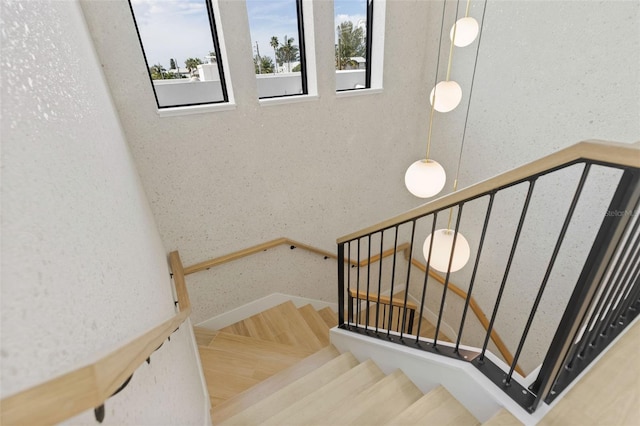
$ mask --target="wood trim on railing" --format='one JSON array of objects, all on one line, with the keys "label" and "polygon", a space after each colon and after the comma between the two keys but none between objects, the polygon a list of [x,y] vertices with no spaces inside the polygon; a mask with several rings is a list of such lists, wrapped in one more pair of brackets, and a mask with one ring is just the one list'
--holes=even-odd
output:
[{"label": "wood trim on railing", "polygon": [[[282,245],[288,245],[297,247],[330,258],[337,260],[337,255],[327,251],[283,237],[202,262],[184,268],[184,275],[195,273],[216,266],[236,260]],[[401,251],[405,252],[405,258],[408,258],[409,243],[403,243],[394,248],[386,250],[381,253],[371,257],[370,262],[366,259],[360,262],[345,258],[345,261],[354,266],[364,267],[371,263],[375,262]],[[490,337],[506,361],[510,364],[514,360],[512,355],[496,331],[492,330]],[[489,322],[486,316],[473,297],[470,300],[470,305],[472,310],[486,331],[488,327]],[[455,294],[464,299],[467,297],[467,293],[454,284],[450,282],[448,288]],[[430,270],[429,275],[436,279],[439,283],[444,284],[445,278],[435,272]],[[412,258],[412,264],[426,272],[426,266]],[[520,374],[524,376],[524,372],[518,365],[515,370]],[[381,296],[381,299],[387,296]]]},{"label": "wood trim on railing", "polygon": [[98,407],[117,391],[134,372],[174,332],[178,329],[189,316],[191,311],[178,252],[173,252],[170,256],[180,311],[175,316],[95,362],[0,400],[0,425],[53,425],[93,408]]},{"label": "wood trim on railing", "polygon": [[439,210],[485,193],[519,181],[524,180],[531,176],[548,171],[579,160],[589,160],[629,167],[638,167],[640,160],[640,146],[633,144],[628,144],[600,141],[593,141],[581,142],[535,161],[529,163],[468,187],[449,194],[379,223],[349,234],[337,239],[338,244],[350,241],[387,228]]},{"label": "wood trim on railing", "polygon": [[170,253],[169,258],[170,264],[175,285],[176,295],[178,302],[180,311],[186,310],[191,308],[191,304],[186,285],[184,269],[178,251],[174,251]]},{"label": "wood trim on railing", "polygon": [[[284,237],[269,241],[215,258],[198,263],[184,268],[184,275],[188,275],[197,272],[209,269],[212,267],[237,260],[282,245],[294,246],[325,257],[337,260],[337,255],[331,252],[321,249]],[[362,267],[398,252],[405,250],[409,247],[409,243],[404,243],[395,248],[389,249],[380,254],[371,257],[371,261],[365,260],[359,262],[345,258],[345,261],[352,265]]]},{"label": "wood trim on railing", "polygon": [[350,296],[356,299],[365,301],[376,302],[377,304],[378,300],[381,304],[387,305],[391,305],[399,307],[405,307],[413,310],[417,310],[417,305],[411,301],[407,300],[406,306],[404,302],[404,298],[390,298],[389,296],[383,295],[378,296],[378,293],[368,293],[365,291],[357,291],[353,289],[349,289],[348,292]]},{"label": "wood trim on railing", "polygon": [[[513,356],[495,329],[491,329],[490,338],[496,346],[508,365],[511,365],[513,361]],[[479,321],[486,332],[489,327],[489,321],[484,313],[473,297],[472,295],[469,300],[469,306]],[[468,294],[453,283],[449,281],[447,288],[460,297],[466,300]],[[429,276],[433,277],[438,282],[444,286],[445,280],[442,276],[431,270],[429,270]],[[415,259],[411,260],[412,265],[426,273],[427,270],[426,265]],[[526,375],[519,365],[516,365],[515,369],[521,376],[525,377]]]}]

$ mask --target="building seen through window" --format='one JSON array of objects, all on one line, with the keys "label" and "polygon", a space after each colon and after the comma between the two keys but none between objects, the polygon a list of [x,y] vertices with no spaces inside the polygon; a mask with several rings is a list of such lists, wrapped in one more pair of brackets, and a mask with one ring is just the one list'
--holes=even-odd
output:
[{"label": "building seen through window", "polygon": [[335,45],[336,90],[341,91],[367,88],[371,88],[371,68],[370,64],[373,12],[373,0],[334,0]]},{"label": "building seen through window", "polygon": [[277,97],[307,94],[307,85],[303,17],[302,0],[247,0],[247,8],[252,44],[254,66],[257,80],[258,96],[263,99]]},{"label": "building seen through window", "polygon": [[129,0],[130,5],[158,108],[163,108],[227,102],[228,98],[213,10],[210,0]]}]

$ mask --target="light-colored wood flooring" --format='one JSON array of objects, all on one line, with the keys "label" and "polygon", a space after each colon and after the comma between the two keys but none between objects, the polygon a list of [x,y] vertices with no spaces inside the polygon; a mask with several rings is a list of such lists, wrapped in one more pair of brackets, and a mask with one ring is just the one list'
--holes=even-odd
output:
[{"label": "light-colored wood flooring", "polygon": [[587,373],[558,403],[542,420],[539,424],[544,426],[585,425],[602,425],[635,426],[640,424],[640,362],[638,355],[640,348],[640,323],[637,323],[622,336]]},{"label": "light-colored wood flooring", "polygon": [[[386,376],[372,361],[359,362],[349,353],[341,354],[329,344],[328,329],[337,324],[336,314],[329,309],[317,311],[309,305],[299,308],[288,302],[220,330],[195,329],[212,404],[212,420],[215,425],[422,425],[479,425],[478,421],[452,396],[441,386],[424,395],[399,369]],[[635,325],[554,408],[539,424],[544,425],[636,425],[640,416],[640,366],[635,357],[639,349],[640,325]],[[496,426],[521,425],[515,417],[503,409],[484,424]]]},{"label": "light-colored wood flooring", "polygon": [[[329,329],[337,324],[337,315],[328,308],[317,311],[310,305],[296,308],[290,301],[219,330],[194,328],[212,405],[212,417],[214,424],[237,425],[272,425],[345,424],[362,425],[407,424],[400,415],[409,410],[407,416],[424,416],[427,410],[449,412],[455,424],[474,425],[479,423],[443,388],[438,389],[439,400],[430,395],[431,404],[425,404],[422,392],[399,370],[386,376],[371,360],[360,363],[349,353],[340,354],[329,343]],[[425,321],[424,330],[433,329],[432,325]]]}]

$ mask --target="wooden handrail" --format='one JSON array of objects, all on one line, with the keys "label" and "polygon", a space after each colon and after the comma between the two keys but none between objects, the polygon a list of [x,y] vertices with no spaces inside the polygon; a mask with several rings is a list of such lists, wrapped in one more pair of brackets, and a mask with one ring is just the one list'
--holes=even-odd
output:
[{"label": "wooden handrail", "polygon": [[407,300],[406,306],[404,302],[404,298],[392,298],[388,296],[384,295],[380,295],[372,293],[368,293],[365,291],[357,291],[353,289],[349,289],[348,292],[350,296],[356,299],[360,300],[364,300],[372,302],[379,302],[385,305],[391,305],[399,307],[405,307],[413,310],[417,310],[417,305],[409,300]]},{"label": "wooden handrail", "polygon": [[[320,255],[337,260],[337,255],[327,251],[284,237],[282,237],[206,261],[201,262],[184,268],[184,275],[190,274],[211,268],[212,267],[236,260],[282,245],[289,245],[301,248]],[[403,243],[394,248],[386,250],[381,253],[371,257],[371,260],[366,259],[360,262],[346,258],[344,261],[354,266],[364,267],[371,263],[375,262],[392,255],[397,252],[403,251],[406,259],[408,256],[409,243]],[[492,330],[490,337],[506,361],[510,364],[514,360],[512,355],[496,331]],[[472,311],[487,331],[489,322],[486,316],[473,297],[469,300]],[[467,293],[454,284],[450,282],[448,288],[455,294],[464,299],[467,297]],[[437,282],[444,284],[445,278],[430,269],[429,275],[436,279]],[[412,258],[412,264],[426,272],[426,266]],[[517,365],[515,370],[520,374],[524,376],[523,370]],[[366,299],[366,294],[361,293],[360,299]],[[355,298],[355,291],[351,296]],[[381,296],[381,299],[386,296]],[[375,300],[377,300],[377,294]]]},{"label": "wooden handrail", "polygon": [[542,158],[468,187],[449,194],[435,200],[379,223],[349,234],[337,239],[338,244],[344,243],[414,219],[457,204],[461,202],[524,180],[536,174],[543,173],[580,160],[592,160],[610,164],[632,167],[638,167],[640,162],[640,147],[636,144],[627,144],[593,140],[581,142]]},{"label": "wooden handrail", "polygon": [[[184,268],[184,275],[188,275],[197,272],[209,269],[216,266],[233,261],[282,245],[294,246],[325,257],[337,260],[337,255],[331,252],[321,249],[284,237],[282,237],[227,254],[222,256],[201,262]],[[409,243],[404,243],[395,248],[388,249],[382,253],[371,257],[370,262],[366,259],[359,262],[351,259],[345,258],[345,262],[355,266],[365,266],[370,263],[376,262],[397,252],[404,251],[409,247]]]},{"label": "wooden handrail", "polygon": [[[513,362],[513,356],[495,329],[491,329],[490,338],[494,343],[505,360],[507,364],[511,365]],[[484,313],[473,297],[472,295],[469,300],[469,305],[472,311],[478,319],[485,331],[488,331],[489,325],[489,321]],[[460,297],[466,300],[468,294],[453,283],[449,281],[447,288]],[[429,270],[429,276],[433,277],[438,282],[444,286],[445,280],[442,276],[431,270]],[[415,259],[411,260],[412,265],[426,273],[427,271],[426,265]],[[515,370],[523,377],[526,375],[520,366],[516,365]]]},{"label": "wooden handrail", "polygon": [[173,317],[93,363],[76,369],[70,372],[0,400],[0,425],[53,425],[93,408],[100,406],[121,387],[134,372],[171,334],[177,330],[189,316],[191,311],[182,274],[180,259],[177,252],[173,252],[170,256],[180,311]]}]

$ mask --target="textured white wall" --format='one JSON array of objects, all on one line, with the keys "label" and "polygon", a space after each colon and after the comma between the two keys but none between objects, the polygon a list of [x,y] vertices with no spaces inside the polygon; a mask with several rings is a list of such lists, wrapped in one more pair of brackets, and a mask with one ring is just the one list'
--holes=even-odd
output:
[{"label": "textured white wall", "polygon": [[[95,360],[174,315],[173,298],[164,249],[100,69],[78,3],[68,1],[2,2],[2,216],[1,393],[3,398]],[[182,326],[174,339],[152,356],[152,363],[137,370],[131,386],[116,400],[107,401],[107,416],[130,424],[202,424],[206,421],[204,407],[206,400],[199,377],[197,360],[188,326]],[[94,424],[91,411],[72,423]]]},{"label": "textured white wall", "polygon": [[[326,1],[314,2],[319,101],[263,107],[259,106],[245,6],[243,1],[221,1],[221,24],[227,43],[230,73],[236,94],[237,110],[159,119],[127,2],[87,1],[82,3],[85,15],[147,192],[167,250],[179,249],[185,265],[283,236],[335,251],[335,237],[418,204],[402,189],[404,168],[413,161],[412,148],[425,129],[426,109],[419,106],[428,90],[413,83],[424,80],[426,32],[414,33],[424,19],[429,3],[415,2],[388,7],[389,27],[385,48],[388,54],[386,65],[407,61],[405,48],[412,49],[411,65],[398,69],[389,65],[384,74],[396,76],[387,80],[383,94],[336,99],[333,59],[333,3]],[[256,298],[278,291],[337,301],[335,272],[311,277],[310,270],[317,271],[312,255],[288,253],[283,249],[264,256],[274,262],[259,260],[242,261],[188,277],[196,318],[200,320],[231,309]],[[129,70],[130,79],[119,78],[124,68]],[[289,267],[299,272],[288,273]]]},{"label": "textured white wall", "polygon": [[[244,1],[221,0],[221,27],[224,32],[237,104],[236,110],[159,119],[127,2],[86,0],[83,4],[88,24],[161,233],[166,249],[180,249],[186,265],[278,237],[286,236],[333,251],[335,238],[421,204],[404,189],[403,178],[407,166],[424,155],[429,110],[427,96],[434,82],[442,3],[438,1],[388,1],[385,46],[384,92],[380,94],[345,98],[335,97],[333,2],[314,1],[319,100],[267,107],[259,105]],[[631,142],[640,138],[639,39],[637,29],[640,7],[636,1],[489,1],[464,149],[460,187],[464,187],[589,137]],[[475,45],[455,50],[452,77],[460,82],[465,94],[460,108],[450,114],[435,116],[432,156],[443,164],[449,175],[446,192],[451,190],[459,152]],[[214,304],[210,295],[195,294],[196,306],[201,296],[215,312],[231,309],[252,296],[241,283],[249,261],[225,267],[224,276],[237,278],[214,283],[220,293]],[[316,289],[294,275],[286,282],[271,283],[260,291],[268,294],[271,288],[299,288],[300,294],[312,294]],[[264,276],[277,276],[282,263],[264,264]],[[446,42],[442,50],[440,78],[444,76],[448,52]],[[548,226],[545,218],[528,224],[530,231]],[[477,298],[490,313],[491,294]],[[196,279],[206,292],[207,272]],[[473,14],[478,17],[481,3],[474,1]],[[536,268],[535,264],[521,269],[521,276]],[[497,244],[501,243],[499,227],[496,231]],[[455,10],[455,2],[449,2],[449,12]],[[564,286],[556,295],[566,297]],[[555,198],[539,200],[541,206]],[[517,343],[515,334],[507,340]],[[517,291],[510,298],[517,301]]]},{"label": "textured white wall", "polygon": [[[640,37],[637,24],[640,20],[640,4],[636,1],[488,1],[463,154],[459,187],[464,187],[586,139],[602,139],[623,142],[640,140]],[[573,169],[538,181],[496,322],[496,328],[511,351],[515,352],[526,317],[536,295],[581,171]],[[541,309],[525,346],[522,363],[528,370],[540,363],[603,217],[611,194],[611,175],[597,168],[591,173],[584,192],[586,196],[576,213],[575,222],[581,226],[571,226],[541,304]],[[497,197],[474,294],[487,316],[491,314],[527,188],[517,188],[507,197]],[[450,114],[437,114],[434,129],[434,158],[443,163],[452,180],[458,160],[476,47],[477,43],[455,50],[452,78],[461,83],[464,95],[460,106]],[[461,227],[472,248],[478,244],[482,217],[465,216]],[[469,280],[472,264],[452,276],[453,282],[464,285]],[[484,213],[487,201],[478,201],[464,207],[466,212]],[[471,15],[480,19],[482,2],[474,1]],[[442,53],[440,75],[445,72],[448,48]],[[440,17],[442,2],[433,2],[433,10]],[[448,11],[453,12],[456,6],[450,3]]]}]

